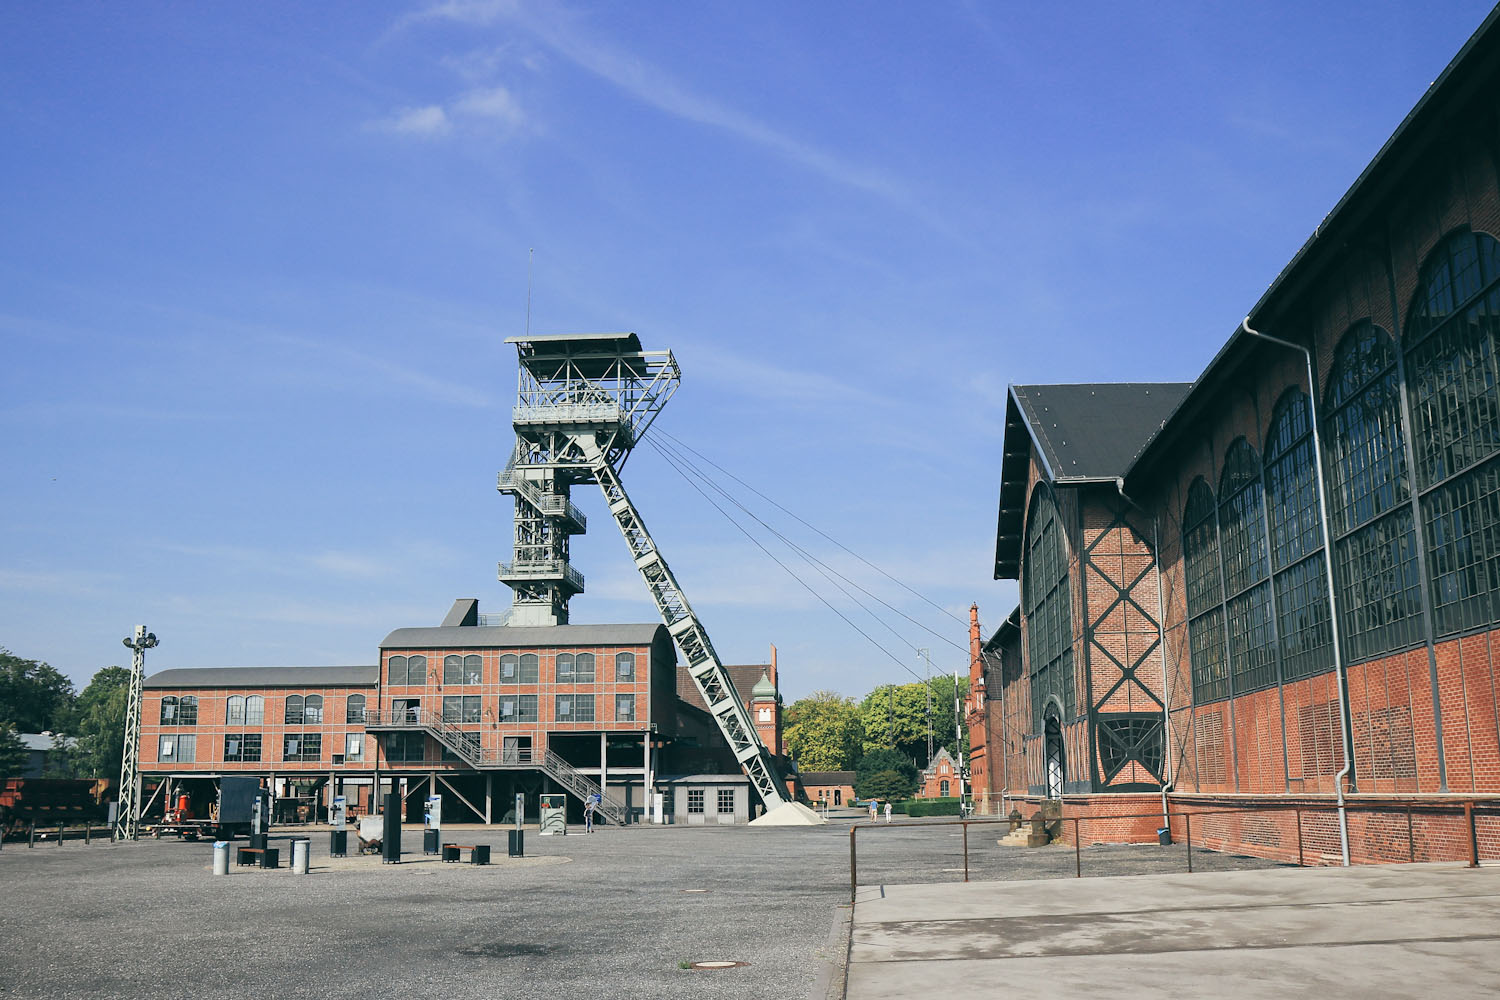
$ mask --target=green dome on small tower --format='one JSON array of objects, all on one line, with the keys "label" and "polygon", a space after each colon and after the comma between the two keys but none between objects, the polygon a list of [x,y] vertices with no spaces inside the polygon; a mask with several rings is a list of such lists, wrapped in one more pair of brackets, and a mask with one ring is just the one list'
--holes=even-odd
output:
[{"label": "green dome on small tower", "polygon": [[763,670],[762,677],[753,687],[751,693],[752,701],[764,699],[774,700],[777,693],[776,687],[769,678],[768,672]]}]

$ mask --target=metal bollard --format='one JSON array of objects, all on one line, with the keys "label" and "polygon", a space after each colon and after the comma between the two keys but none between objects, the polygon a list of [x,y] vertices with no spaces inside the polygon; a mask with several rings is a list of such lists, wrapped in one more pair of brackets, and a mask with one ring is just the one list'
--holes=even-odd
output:
[{"label": "metal bollard", "polygon": [[303,838],[293,839],[292,870],[293,874],[307,874],[309,867],[309,852],[310,840]]},{"label": "metal bollard", "polygon": [[215,841],[213,847],[213,875],[225,875],[229,874],[230,843],[226,841]]}]

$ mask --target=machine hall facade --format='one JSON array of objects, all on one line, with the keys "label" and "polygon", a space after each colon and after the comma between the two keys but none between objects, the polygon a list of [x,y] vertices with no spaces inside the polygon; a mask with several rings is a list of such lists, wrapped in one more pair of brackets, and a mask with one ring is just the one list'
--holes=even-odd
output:
[{"label": "machine hall facade", "polygon": [[[439,793],[448,822],[499,822],[512,816],[515,793],[527,795],[527,815],[534,815],[537,793],[567,792],[575,812],[588,792],[602,788],[605,814],[616,823],[647,819],[647,789],[662,794],[667,823],[745,822],[755,811],[752,790],[680,664],[671,637],[663,625],[488,626],[480,624],[477,601],[465,598],[438,627],[396,629],[381,642],[377,666],[170,669],[145,680],[140,761],[147,803],[161,789],[151,813],[186,793],[201,817],[214,797],[212,779],[228,774],[261,776],[276,793],[278,821],[314,821],[325,815],[333,795],[343,794],[356,812],[370,812],[376,788],[402,793],[408,820],[420,820],[424,798]],[[726,667],[768,748],[780,754],[781,709],[773,662]]]},{"label": "machine hall facade", "polygon": [[1465,801],[1486,852],[1500,851],[1500,734],[1495,665],[1500,637],[1500,11],[1492,13],[1193,383],[1012,386],[1008,394],[994,576],[1020,582],[1020,606],[973,656],[971,714],[975,795],[989,811],[1061,798],[1067,815],[1138,816],[1085,824],[1084,839],[1153,839],[1168,810],[1173,836],[1182,837],[1180,811],[1219,809],[1218,818],[1193,821],[1195,835],[1236,850],[1272,857],[1340,860],[1345,835],[1354,860],[1444,859],[1467,840]]}]

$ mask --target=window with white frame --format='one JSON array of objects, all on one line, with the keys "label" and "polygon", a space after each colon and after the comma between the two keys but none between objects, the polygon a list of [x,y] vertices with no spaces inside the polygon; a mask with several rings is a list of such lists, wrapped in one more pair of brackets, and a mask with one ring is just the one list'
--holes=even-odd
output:
[{"label": "window with white frame", "polygon": [[633,682],[635,678],[635,654],[631,652],[620,652],[615,655],[615,682]]},{"label": "window with white frame", "polygon": [[718,788],[716,797],[717,812],[721,814],[733,814],[735,809],[735,789],[731,788]]},{"label": "window with white frame", "polygon": [[635,698],[635,694],[616,694],[615,699],[615,717],[617,721],[636,721]]}]

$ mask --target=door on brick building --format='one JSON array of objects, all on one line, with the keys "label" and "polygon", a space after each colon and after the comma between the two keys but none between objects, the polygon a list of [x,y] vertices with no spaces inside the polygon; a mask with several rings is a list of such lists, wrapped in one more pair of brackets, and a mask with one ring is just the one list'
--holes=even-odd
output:
[{"label": "door on brick building", "polygon": [[1063,792],[1065,769],[1065,754],[1060,723],[1056,716],[1048,716],[1045,726],[1046,776],[1047,798],[1052,799],[1061,799]]}]

